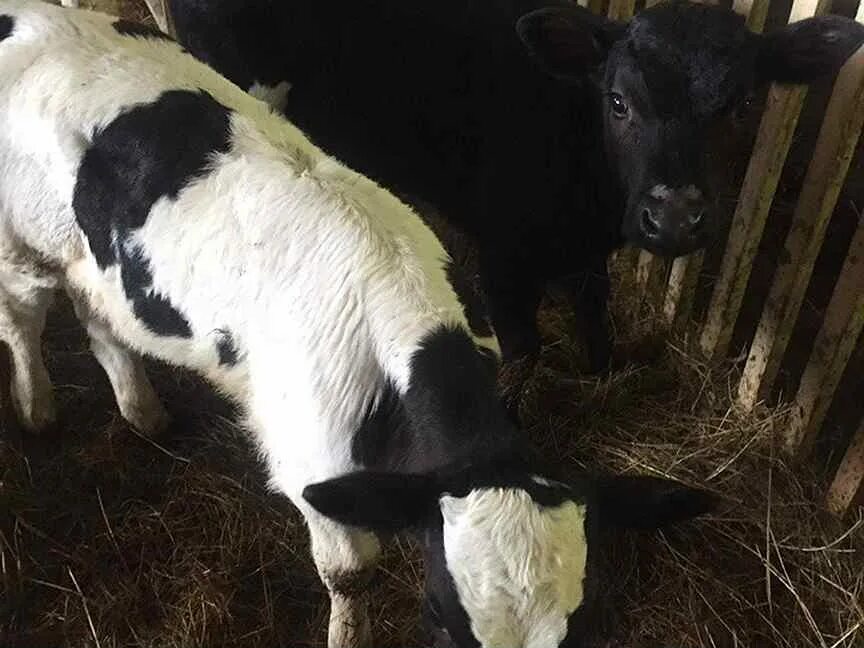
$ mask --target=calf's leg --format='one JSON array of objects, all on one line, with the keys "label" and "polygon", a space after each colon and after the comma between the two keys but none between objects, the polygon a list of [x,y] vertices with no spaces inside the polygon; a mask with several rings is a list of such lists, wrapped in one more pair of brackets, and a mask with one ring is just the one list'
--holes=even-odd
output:
[{"label": "calf's leg", "polygon": [[368,611],[368,586],[378,563],[381,551],[380,543],[376,535],[370,532],[348,527],[324,517],[305,505],[303,511],[310,530],[312,555],[320,577],[329,592],[331,606],[328,633],[328,648],[367,648],[371,646],[371,632]]},{"label": "calf's leg", "polygon": [[565,282],[573,304],[574,311],[580,326],[587,352],[590,372],[595,373],[608,369],[612,356],[612,339],[608,314],[608,302],[610,291],[610,282],[606,259],[602,258],[596,260],[583,272],[568,278]]},{"label": "calf's leg", "polygon": [[160,433],[170,423],[170,417],[162,404],[146,374],[142,358],[120,342],[106,323],[93,314],[82,298],[73,296],[73,302],[76,314],[88,333],[91,349],[98,361],[105,371],[111,384],[122,417],[143,434],[151,436]]},{"label": "calf's leg", "polygon": [[3,245],[0,249],[0,339],[9,347],[12,367],[11,386],[11,396],[16,415],[24,428],[34,432],[46,428],[56,420],[56,413],[51,382],[41,354],[41,337],[44,329],[47,312],[56,284],[56,279],[26,259],[26,253],[14,251]]}]

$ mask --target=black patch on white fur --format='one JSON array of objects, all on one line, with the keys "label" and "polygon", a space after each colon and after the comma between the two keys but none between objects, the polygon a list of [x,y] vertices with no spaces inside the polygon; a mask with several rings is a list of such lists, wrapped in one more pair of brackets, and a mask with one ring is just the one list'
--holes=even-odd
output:
[{"label": "black patch on white fur", "polygon": [[174,42],[174,39],[169,35],[163,32],[156,27],[124,19],[117,19],[112,25],[115,30],[121,35],[139,37],[150,38]]},{"label": "black patch on white fur", "polygon": [[410,436],[408,428],[408,421],[397,390],[389,382],[376,402],[370,405],[352,440],[352,460],[365,467],[381,466],[387,463],[384,459],[389,454],[393,455],[407,453],[410,449]]},{"label": "black patch on white fur", "polygon": [[15,19],[11,16],[3,13],[0,17],[0,41],[4,40],[10,36],[13,33],[15,25]]},{"label": "black patch on white fur", "polygon": [[132,302],[134,315],[146,325],[148,329],[160,335],[188,338],[192,335],[190,325],[183,315],[163,296],[152,290],[152,276],[148,261],[137,247],[128,249],[124,246],[119,252],[122,282],[126,296]]},{"label": "black patch on white fur", "polygon": [[80,163],[73,196],[73,206],[78,224],[87,237],[90,249],[101,269],[120,263],[124,290],[133,305],[136,316],[154,333],[167,336],[190,337],[192,332],[186,318],[164,297],[153,291],[151,266],[145,250],[131,247],[129,236],[145,224],[153,204],[163,198],[176,199],[182,189],[205,173],[213,154],[227,151],[230,145],[230,111],[204,92],[173,90],[163,93],[155,102],[130,107],[104,128],[94,133],[91,144]]},{"label": "black patch on white fur", "polygon": [[219,339],[216,345],[219,357],[219,364],[225,366],[235,366],[238,361],[238,353],[233,336],[229,331],[223,329],[219,333]]},{"label": "black patch on white fur", "polygon": [[433,469],[452,463],[465,466],[476,457],[487,458],[491,455],[512,450],[516,441],[516,431],[507,417],[497,391],[497,360],[479,348],[464,329],[441,328],[428,334],[412,358],[409,389],[401,396],[393,386],[387,386],[367,412],[354,435],[352,453],[354,460],[367,468],[412,471]]}]

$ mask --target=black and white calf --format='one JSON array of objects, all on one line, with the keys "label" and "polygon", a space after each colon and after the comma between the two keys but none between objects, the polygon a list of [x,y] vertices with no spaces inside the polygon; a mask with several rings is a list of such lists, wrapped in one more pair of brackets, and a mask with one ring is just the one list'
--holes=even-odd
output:
[{"label": "black and white calf", "polygon": [[626,241],[662,255],[681,256],[707,244],[715,227],[703,159],[712,146],[707,134],[756,87],[772,80],[802,84],[834,69],[864,40],[864,26],[836,16],[816,17],[761,36],[747,30],[743,18],[720,6],[674,1],[657,4],[627,23],[607,21],[565,0],[169,0],[180,42],[239,85],[276,104],[321,147],[400,194],[431,204],[451,223],[472,234],[479,248],[481,278],[505,360],[534,354],[540,345],[534,316],[546,284],[559,282],[571,293],[583,326],[592,367],[605,366],[611,349],[604,320],[608,290],[606,256]]},{"label": "black and white calf", "polygon": [[448,278],[447,257],[438,240],[413,212],[387,192],[318,150],[289,122],[160,35],[110,17],[26,0],[0,1],[0,319],[0,337],[12,350],[14,405],[23,424],[37,430],[53,419],[52,390],[39,348],[50,294],[59,286],[69,292],[126,420],[147,433],[160,429],[167,417],[145,375],[139,352],[199,371],[243,407],[248,427],[266,462],[273,488],[293,499],[309,525],[313,558],[331,597],[330,648],[351,648],[369,643],[364,586],[380,553],[378,533],[413,527],[421,541],[428,571],[428,606],[442,646],[499,648],[578,647],[589,627],[597,582],[598,534],[604,525],[653,526],[692,517],[710,505],[707,494],[661,480],[612,478],[562,484],[538,460],[502,411],[495,389],[496,339],[472,335],[467,316]]}]

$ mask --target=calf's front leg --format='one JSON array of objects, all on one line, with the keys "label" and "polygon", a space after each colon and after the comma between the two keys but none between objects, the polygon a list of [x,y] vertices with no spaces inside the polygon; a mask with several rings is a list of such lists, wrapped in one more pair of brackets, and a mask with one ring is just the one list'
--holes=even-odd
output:
[{"label": "calf's front leg", "polygon": [[518,419],[518,411],[524,386],[532,374],[541,350],[541,342],[536,318],[542,295],[542,283],[523,268],[516,268],[517,263],[494,257],[481,256],[481,281],[490,318],[501,348],[503,364],[500,380],[505,407],[512,418]]},{"label": "calf's front leg", "polygon": [[310,532],[312,555],[321,579],[327,588],[331,604],[327,648],[369,648],[372,644],[371,630],[368,612],[369,599],[367,590],[379,560],[381,552],[380,542],[375,534],[334,522],[304,505],[303,510]]},{"label": "calf's front leg", "polygon": [[610,291],[610,282],[606,259],[600,258],[595,260],[586,270],[567,278],[565,282],[583,338],[587,354],[590,372],[596,373],[607,369],[610,365],[613,345],[608,313],[608,303]]}]

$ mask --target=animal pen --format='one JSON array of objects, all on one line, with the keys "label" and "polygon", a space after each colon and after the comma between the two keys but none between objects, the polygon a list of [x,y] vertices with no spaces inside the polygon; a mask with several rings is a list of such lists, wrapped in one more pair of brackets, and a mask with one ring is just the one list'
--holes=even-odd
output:
[{"label": "animal pen", "polygon": [[[218,408],[209,413],[210,396],[191,380],[162,371],[156,384],[183,385],[186,393],[168,404],[201,428],[212,427],[219,440],[209,443],[184,431],[177,442],[128,448],[111,437],[74,448],[75,465],[83,466],[90,492],[73,487],[79,477],[59,467],[43,487],[60,492],[57,519],[33,522],[33,511],[52,507],[47,493],[24,505],[9,497],[20,521],[7,526],[0,514],[0,645],[125,645],[314,646],[317,631],[301,628],[283,608],[311,615],[313,629],[327,624],[304,599],[319,585],[288,546],[306,541],[303,525],[291,520],[290,507],[263,495],[263,477],[235,459],[249,450]],[[668,639],[666,645],[852,648],[859,645],[864,627],[861,563],[861,542],[853,539],[863,523],[858,505],[864,504],[864,416],[848,441],[837,441],[842,457],[819,497],[836,518],[860,518],[845,531],[831,518],[820,537],[808,517],[812,501],[757,511],[763,518],[745,539],[734,536],[750,523],[737,514],[714,525],[712,533],[694,532],[696,551],[677,546],[673,534],[652,540],[656,574],[641,594],[661,601],[645,604],[637,592],[626,604],[629,637],[609,647],[653,648]],[[800,380],[788,395],[779,395],[780,424],[757,413],[777,407],[779,380],[819,254],[829,242],[830,221],[856,153],[864,120],[864,47],[849,59],[836,78],[797,196],[786,238],[766,280],[766,297],[752,314],[754,329],[725,389],[735,416],[756,421],[730,453],[714,455],[699,438],[680,453],[709,455],[721,488],[735,480],[721,475],[750,451],[749,440],[757,434],[779,435],[790,465],[808,481],[811,456],[847,366],[864,343],[864,218],[861,213],[848,241],[833,242],[845,255],[810,349],[805,349]],[[738,184],[724,252],[712,269],[705,253],[669,261],[642,252],[624,249],[611,263],[632,307],[616,315],[616,323],[683,348],[707,368],[723,365],[736,351],[732,336],[752,287],[759,248],[807,95],[803,87],[771,86],[742,183]],[[538,440],[539,447],[556,457],[603,442],[618,468],[652,466],[650,453],[664,454],[664,468],[680,461],[675,446],[687,425],[703,425],[705,439],[723,428],[729,415],[700,414],[670,423],[670,434],[643,443],[640,427],[621,433],[620,418],[640,416],[642,403],[628,404],[632,387],[643,384],[638,369],[629,368],[573,389],[589,403],[560,407],[570,368],[565,343],[553,349],[555,365],[535,380],[548,395],[525,395],[529,428],[580,429],[579,418],[593,407],[602,417],[581,427],[596,426],[598,440],[558,440],[555,429]],[[388,628],[387,647],[415,646],[416,596],[419,569],[416,555],[400,543],[383,565],[392,582],[377,602],[373,624]],[[24,628],[22,643],[4,634],[4,591],[30,613],[34,641]],[[49,340],[76,368],[65,381],[77,380],[81,340],[70,340],[63,321]],[[752,30],[760,32],[769,17],[771,0],[734,0]],[[633,0],[579,0],[593,10],[624,19],[642,6]],[[0,503],[5,502],[4,484],[37,484],[38,461],[25,461],[21,478],[0,463]],[[827,11],[826,1],[793,0],[789,22]],[[172,31],[166,0],[145,0],[160,29]],[[767,481],[735,496],[752,500],[782,487],[779,472]],[[68,507],[99,532],[64,532]],[[22,577],[31,554],[57,558],[56,565],[40,564],[29,582]],[[66,404],[83,429],[91,427],[93,406]],[[133,5],[141,18],[141,1],[96,2],[103,11],[119,13]],[[698,548],[717,554],[714,564],[699,564]],[[796,486],[786,488],[805,501],[818,495]],[[845,560],[842,578],[822,568]],[[669,630],[692,623],[691,635],[669,635]],[[113,408],[112,396],[105,389],[99,407]],[[784,535],[774,538],[773,519],[784,524]],[[695,481],[696,470],[668,471]],[[554,314],[546,328],[566,330]],[[864,0],[860,0],[855,19],[864,23]],[[103,483],[92,477],[103,470],[112,476]],[[613,413],[619,400],[631,409]],[[166,493],[159,501],[150,499],[159,488]],[[749,571],[737,566],[747,560],[754,564]],[[744,628],[755,620],[765,628]],[[821,629],[832,619],[831,633]],[[33,537],[31,551],[22,543]]]}]

